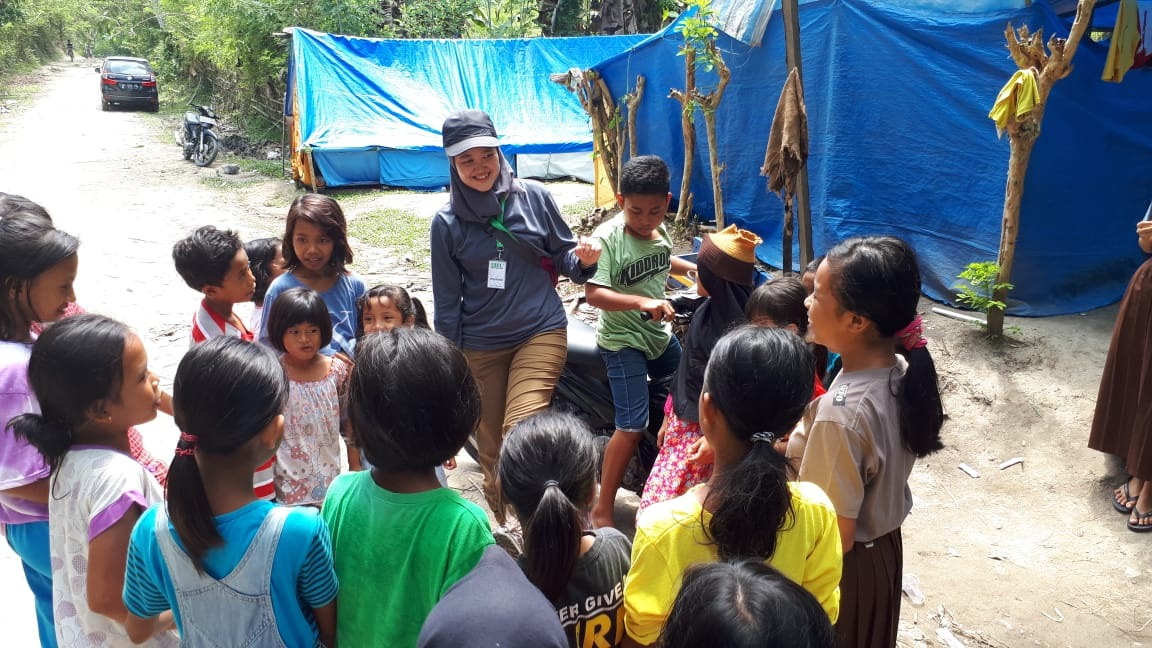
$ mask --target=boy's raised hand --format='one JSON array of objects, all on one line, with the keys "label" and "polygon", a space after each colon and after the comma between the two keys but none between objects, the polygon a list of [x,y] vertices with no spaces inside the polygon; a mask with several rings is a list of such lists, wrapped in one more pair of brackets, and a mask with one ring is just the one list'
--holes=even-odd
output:
[{"label": "boy's raised hand", "polygon": [[581,266],[587,268],[597,263],[601,253],[601,247],[598,240],[584,236],[580,236],[574,252]]}]

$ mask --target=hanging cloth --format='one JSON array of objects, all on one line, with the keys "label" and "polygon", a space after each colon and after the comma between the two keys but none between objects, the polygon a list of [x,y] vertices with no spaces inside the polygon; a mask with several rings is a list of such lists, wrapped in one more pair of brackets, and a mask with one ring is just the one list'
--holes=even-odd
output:
[{"label": "hanging cloth", "polygon": [[1140,32],[1139,13],[1136,0],[1121,0],[1114,26],[1102,77],[1103,81],[1121,82],[1126,74],[1133,66],[1137,50],[1141,48],[1142,42],[1142,37]]},{"label": "hanging cloth", "polygon": [[768,177],[768,189],[778,193],[784,190],[789,196],[795,193],[797,178],[800,170],[806,162],[809,152],[807,119],[802,86],[796,67],[791,69],[780,95],[770,130],[764,163],[760,171],[762,176]]},{"label": "hanging cloth", "polygon": [[1034,67],[1024,70],[1018,70],[1000,91],[992,108],[987,116],[996,122],[997,136],[1001,138],[1011,119],[1017,119],[1028,113],[1040,102],[1037,79],[1037,73]]}]

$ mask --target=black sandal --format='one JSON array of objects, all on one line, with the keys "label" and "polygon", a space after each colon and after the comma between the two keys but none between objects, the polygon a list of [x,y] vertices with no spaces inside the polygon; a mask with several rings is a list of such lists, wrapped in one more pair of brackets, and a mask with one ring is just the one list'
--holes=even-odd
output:
[{"label": "black sandal", "polygon": [[1152,531],[1152,510],[1143,513],[1133,507],[1133,512],[1138,520],[1135,524],[1130,518],[1127,524],[1127,528],[1131,531],[1140,533]]},{"label": "black sandal", "polygon": [[1116,499],[1114,491],[1112,499],[1112,507],[1118,512],[1129,516],[1133,511],[1137,498],[1131,496],[1129,489],[1130,478],[1116,488],[1121,489],[1127,505],[1122,504]]}]

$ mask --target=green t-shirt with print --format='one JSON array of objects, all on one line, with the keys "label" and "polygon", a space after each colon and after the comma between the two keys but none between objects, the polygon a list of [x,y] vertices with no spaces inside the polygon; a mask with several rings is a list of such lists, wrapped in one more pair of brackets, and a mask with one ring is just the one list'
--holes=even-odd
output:
[{"label": "green t-shirt with print", "polygon": [[[622,294],[642,296],[652,299],[665,299],[665,284],[670,271],[672,242],[663,224],[657,230],[657,238],[653,240],[641,240],[626,232],[622,213],[599,226],[592,235],[601,241],[602,250],[596,274],[588,281]],[[641,318],[641,310],[601,311],[597,335],[598,344],[605,349],[616,351],[626,348],[638,349],[650,360],[657,358],[666,350],[671,334],[670,326]]]}]

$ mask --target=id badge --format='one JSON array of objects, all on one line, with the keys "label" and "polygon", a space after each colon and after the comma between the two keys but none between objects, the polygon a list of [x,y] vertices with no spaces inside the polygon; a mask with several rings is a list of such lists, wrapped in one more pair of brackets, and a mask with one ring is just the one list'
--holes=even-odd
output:
[{"label": "id badge", "polygon": [[489,261],[488,268],[487,288],[504,290],[505,286],[506,267],[507,262],[499,259],[494,259]]}]

